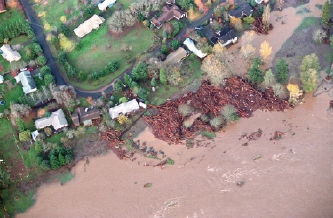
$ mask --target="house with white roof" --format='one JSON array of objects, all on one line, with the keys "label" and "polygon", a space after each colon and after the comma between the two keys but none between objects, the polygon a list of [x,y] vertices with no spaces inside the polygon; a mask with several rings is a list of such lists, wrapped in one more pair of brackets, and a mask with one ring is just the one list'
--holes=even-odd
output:
[{"label": "house with white roof", "polygon": [[1,85],[4,81],[4,78],[1,74],[0,76],[0,83]]},{"label": "house with white roof", "polygon": [[135,111],[139,109],[139,105],[137,101],[134,99],[128,102],[123,103],[119,105],[109,109],[109,113],[111,118],[114,119],[118,117],[121,114],[126,115],[124,114],[129,113]]},{"label": "house with white roof", "polygon": [[203,58],[207,56],[207,54],[202,52],[201,50],[197,49],[193,41],[189,38],[188,38],[182,43],[187,46],[188,49],[200,58]]},{"label": "house with white roof", "polygon": [[25,70],[27,71],[20,72],[18,75],[19,76],[13,77],[15,78],[17,83],[21,82],[23,91],[25,94],[33,92],[35,92],[37,89],[35,81],[32,76],[30,72],[30,71]]},{"label": "house with white roof", "polygon": [[0,48],[3,58],[10,62],[15,61],[17,61],[21,59],[21,55],[16,51],[12,50],[9,44],[5,44]]},{"label": "house with white roof", "polygon": [[99,16],[95,14],[96,15],[94,15],[83,23],[79,25],[75,30],[74,28],[74,33],[79,37],[81,38],[88,34],[94,29],[98,29],[100,25],[100,24],[104,23],[105,19],[104,18]]},{"label": "house with white roof", "polygon": [[50,117],[46,117],[39,119],[38,118],[35,122],[35,126],[37,129],[41,129],[47,127],[47,126],[51,126],[56,130],[60,129],[69,125],[65,117],[65,115],[62,109],[60,109],[56,111],[51,113]]}]

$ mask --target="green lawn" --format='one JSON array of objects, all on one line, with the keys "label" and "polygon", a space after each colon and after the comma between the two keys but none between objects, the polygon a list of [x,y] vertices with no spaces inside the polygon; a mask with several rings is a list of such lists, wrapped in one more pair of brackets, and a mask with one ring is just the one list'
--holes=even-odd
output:
[{"label": "green lawn", "polygon": [[302,22],[297,28],[295,31],[296,32],[298,32],[302,30],[303,29],[305,29],[312,26],[317,25],[319,26],[321,22],[321,18],[311,17],[308,17],[304,18]]},{"label": "green lawn", "polygon": [[0,90],[2,90],[4,95],[4,100],[6,101],[4,106],[0,106],[0,113],[4,111],[4,109],[10,109],[10,101],[17,102],[18,98],[24,96],[24,91],[23,93],[22,87],[21,85],[17,85],[16,87],[11,90],[8,90],[8,88],[4,86],[8,86],[5,84],[1,84],[0,86]]},{"label": "green lawn", "polygon": [[193,73],[187,77],[182,78],[183,80],[184,81],[177,86],[167,85],[166,86],[159,83],[159,86],[154,93],[152,91],[149,97],[149,101],[152,104],[156,105],[160,105],[166,102],[166,99],[170,98],[181,91],[182,89],[192,83],[195,79],[199,80],[197,84],[201,84],[202,72],[200,68],[201,64],[201,62],[193,55],[191,55],[184,60],[191,64],[191,68]]},{"label": "green lawn", "polygon": [[[69,54],[70,63],[72,63],[77,70],[81,70],[89,75],[104,68],[106,64],[112,60],[117,60],[120,64],[119,70],[113,74],[92,82],[88,81],[81,83],[72,80],[72,84],[80,88],[88,90],[93,90],[108,84],[125,70],[131,66],[128,62],[137,57],[139,54],[144,52],[150,48],[153,44],[151,39],[154,33],[147,28],[141,27],[138,29],[134,29],[124,36],[120,38],[111,37],[107,30],[107,26],[103,25],[100,29],[94,31],[83,38],[81,42],[84,47],[80,50],[75,50]],[[132,47],[132,51],[125,52],[121,51],[122,43]],[[106,47],[109,43],[110,48]],[[94,50],[90,49],[95,46]]]},{"label": "green lawn", "polygon": [[22,12],[16,9],[12,9],[6,8],[9,9],[5,12],[0,14],[1,25],[8,25],[6,24],[11,23],[20,20],[25,20],[25,18]]},{"label": "green lawn", "polygon": [[28,38],[27,35],[22,35],[17,37],[16,37],[10,40],[9,43],[11,45],[19,44],[23,44],[28,42],[32,40]]},{"label": "green lawn", "polygon": [[11,216],[13,216],[18,212],[22,213],[24,212],[35,203],[35,201],[34,196],[35,192],[31,190],[26,194],[23,193],[18,190],[14,191],[16,192],[12,192],[9,190],[3,190],[2,194],[2,198],[5,199],[3,207],[6,208],[7,213]]}]

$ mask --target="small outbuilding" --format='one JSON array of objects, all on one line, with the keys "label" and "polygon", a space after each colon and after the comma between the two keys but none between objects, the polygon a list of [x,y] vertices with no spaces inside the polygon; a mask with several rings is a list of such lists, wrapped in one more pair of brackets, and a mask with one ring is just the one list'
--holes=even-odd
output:
[{"label": "small outbuilding", "polygon": [[112,7],[112,5],[117,1],[115,0],[106,0],[103,2],[98,4],[98,8],[102,11],[104,11],[108,8],[106,7]]},{"label": "small outbuilding", "polygon": [[17,61],[21,59],[21,55],[16,51],[12,50],[9,44],[4,44],[0,49],[2,53],[3,58],[10,62],[15,61]]},{"label": "small outbuilding", "polygon": [[38,130],[34,130],[36,131],[31,132],[31,135],[34,141],[36,141],[36,139],[39,134]]},{"label": "small outbuilding", "polygon": [[126,114],[135,111],[139,109],[139,105],[137,101],[134,99],[128,102],[123,103],[119,105],[109,109],[109,113],[111,118],[114,119],[118,117],[121,114],[125,115]]},{"label": "small outbuilding", "polygon": [[74,125],[77,126],[79,126],[82,122],[84,125],[85,126],[90,125],[92,124],[92,120],[100,118],[100,114],[99,110],[95,108],[91,109],[82,107],[77,107],[71,117]]},{"label": "small outbuilding", "polygon": [[207,56],[207,54],[202,52],[201,50],[197,49],[193,41],[189,38],[188,38],[182,43],[187,46],[188,49],[200,58],[203,58]]},{"label": "small outbuilding", "polygon": [[188,55],[188,53],[184,48],[180,47],[176,50],[177,51],[172,52],[167,56],[165,61],[162,63],[169,64],[176,64],[180,62],[185,59]]},{"label": "small outbuilding", "polygon": [[81,38],[88,34],[94,29],[98,29],[100,25],[100,24],[104,23],[105,19],[104,18],[99,16],[95,14],[91,18],[87,20],[83,23],[79,25],[75,30],[74,28],[74,33],[79,37]]}]

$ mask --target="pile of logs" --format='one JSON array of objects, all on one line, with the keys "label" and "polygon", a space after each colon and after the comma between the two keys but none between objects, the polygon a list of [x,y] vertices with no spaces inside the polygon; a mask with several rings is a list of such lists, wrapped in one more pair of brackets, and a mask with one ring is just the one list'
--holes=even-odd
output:
[{"label": "pile of logs", "polygon": [[110,131],[106,132],[101,132],[100,136],[101,136],[102,140],[103,139],[108,143],[108,147],[114,152],[119,159],[123,159],[126,155],[126,151],[121,149],[122,148],[116,147],[121,143],[120,136],[122,133],[111,129]]},{"label": "pile of logs", "polygon": [[253,29],[257,34],[262,35],[260,34],[265,34],[267,35],[269,30],[273,29],[273,25],[271,24],[270,23],[268,27],[265,27],[265,26],[261,19],[259,18],[261,17],[255,17],[255,20],[253,24],[252,25]]},{"label": "pile of logs", "polygon": [[203,81],[198,91],[194,93],[190,92],[184,97],[173,101],[169,101],[160,106],[150,106],[150,108],[156,108],[159,112],[156,116],[148,117],[144,116],[145,121],[152,127],[152,131],[155,137],[170,143],[179,143],[179,141],[185,137],[187,138],[192,137],[196,131],[213,131],[212,127],[198,118],[194,122],[191,128],[184,127],[183,123],[186,118],[181,115],[178,111],[179,105],[189,103],[194,108],[201,111],[202,114],[212,114],[215,116],[219,116],[222,107],[228,104],[234,105],[237,110],[239,117],[247,118],[251,116],[255,110],[260,109],[283,111],[285,109],[289,108],[288,102],[280,99],[274,95],[272,88],[268,89],[264,92],[259,92],[246,82],[237,77],[227,79],[225,86],[220,88],[210,85],[207,81]]}]

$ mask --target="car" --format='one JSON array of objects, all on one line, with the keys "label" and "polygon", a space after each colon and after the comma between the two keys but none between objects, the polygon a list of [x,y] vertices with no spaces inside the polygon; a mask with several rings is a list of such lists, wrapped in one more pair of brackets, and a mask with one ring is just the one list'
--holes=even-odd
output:
[{"label": "car", "polygon": [[5,100],[0,100],[0,104],[1,106],[5,105]]},{"label": "car", "polygon": [[203,30],[203,27],[201,26],[193,28],[196,30]]},{"label": "car", "polygon": [[31,71],[30,72],[34,70],[35,69],[31,67],[27,69],[29,70],[27,71]]}]

